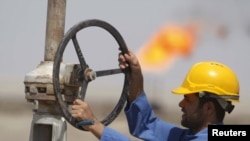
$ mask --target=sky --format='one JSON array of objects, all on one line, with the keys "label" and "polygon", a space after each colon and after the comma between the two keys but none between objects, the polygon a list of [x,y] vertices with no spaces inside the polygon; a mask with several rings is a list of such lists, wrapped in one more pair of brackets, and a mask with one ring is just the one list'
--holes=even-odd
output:
[{"label": "sky", "polygon": [[[213,0],[208,1],[192,0],[158,0],[150,1],[140,0],[134,1],[130,0],[124,1],[107,0],[103,1],[91,0],[67,0],[65,24],[65,33],[78,22],[89,19],[98,19],[106,21],[115,27],[120,33],[124,39],[127,45],[132,51],[136,51],[146,43],[159,28],[166,24],[171,23],[186,24],[194,21],[200,23],[202,27],[199,34],[199,39],[194,51],[187,57],[180,57],[175,60],[169,69],[160,74],[156,74],[153,72],[144,72],[145,84],[145,89],[148,93],[150,99],[158,101],[164,105],[166,103],[174,105],[181,99],[170,94],[170,90],[181,85],[185,75],[190,67],[196,62],[206,60],[211,60],[223,62],[232,68],[237,75],[240,83],[240,97],[241,103],[237,103],[239,110],[250,115],[250,111],[245,109],[249,106],[250,80],[250,54],[250,17],[249,12],[250,2],[246,0],[239,1],[231,0],[223,0],[219,1]],[[1,49],[0,54],[0,101],[4,99],[15,98],[25,100],[24,87],[23,82],[26,74],[35,69],[40,62],[44,60],[44,55],[47,8],[47,1],[43,0],[35,1],[31,0],[21,1],[1,0],[0,11],[0,45]],[[105,49],[106,45],[112,44],[113,38],[103,37],[105,32],[93,29],[93,31],[86,31],[86,40],[81,41],[88,50],[93,53],[86,54],[90,57],[89,64],[95,63],[96,67],[106,67],[110,65],[109,63],[99,63],[98,59],[102,56],[109,58],[109,56],[117,56],[117,49]],[[65,52],[69,59],[77,56],[68,47],[69,52]],[[226,28],[226,34],[222,36],[217,32],[220,27]],[[110,81],[109,84],[114,86],[117,81]],[[113,59],[114,63],[118,60]],[[91,47],[93,45],[98,47]]]}]

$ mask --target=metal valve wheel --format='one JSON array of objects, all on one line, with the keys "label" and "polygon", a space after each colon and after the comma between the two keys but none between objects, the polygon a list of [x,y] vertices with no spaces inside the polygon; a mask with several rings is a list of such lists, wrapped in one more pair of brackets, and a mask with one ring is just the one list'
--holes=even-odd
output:
[{"label": "metal valve wheel", "polygon": [[60,85],[59,75],[60,71],[60,66],[62,59],[63,54],[66,47],[69,41],[72,40],[75,49],[80,63],[81,74],[80,75],[81,79],[81,83],[80,90],[78,94],[77,98],[84,100],[89,82],[90,82],[96,78],[103,76],[116,74],[120,73],[124,73],[124,82],[122,91],[118,102],[109,115],[104,118],[101,122],[105,125],[110,124],[118,115],[121,111],[127,99],[128,92],[129,86],[129,78],[130,80],[129,69],[122,72],[119,68],[117,69],[104,70],[98,71],[94,71],[90,69],[86,62],[78,42],[76,35],[79,31],[85,28],[93,26],[101,27],[110,33],[115,39],[119,46],[119,50],[123,53],[127,53],[128,51],[126,44],[119,32],[111,25],[108,23],[100,20],[94,19],[83,21],[73,26],[65,35],[61,41],[57,50],[54,61],[53,70],[53,82],[54,92],[57,100],[59,104],[64,118],[73,126],[81,130],[85,130],[80,126],[78,126],[79,121],[72,117],[68,108],[70,106],[63,100],[62,91]]}]

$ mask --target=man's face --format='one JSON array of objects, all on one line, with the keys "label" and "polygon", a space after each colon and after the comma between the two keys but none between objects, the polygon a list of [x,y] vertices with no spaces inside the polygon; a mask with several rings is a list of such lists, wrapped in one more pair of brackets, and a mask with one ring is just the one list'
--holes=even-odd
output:
[{"label": "man's face", "polygon": [[183,126],[192,129],[197,129],[201,127],[204,121],[204,113],[201,106],[200,108],[199,105],[199,98],[194,94],[187,94],[189,95],[184,95],[184,96],[183,100],[180,101],[179,106],[180,106],[183,113],[181,123]]}]

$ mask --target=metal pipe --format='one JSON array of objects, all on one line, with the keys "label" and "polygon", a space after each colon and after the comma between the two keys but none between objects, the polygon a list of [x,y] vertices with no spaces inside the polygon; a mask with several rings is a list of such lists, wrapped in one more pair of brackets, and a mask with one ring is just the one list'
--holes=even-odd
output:
[{"label": "metal pipe", "polygon": [[45,50],[44,61],[54,61],[54,58],[59,44],[64,35],[65,21],[66,4],[66,0],[48,0],[47,17],[46,29],[46,33]]}]

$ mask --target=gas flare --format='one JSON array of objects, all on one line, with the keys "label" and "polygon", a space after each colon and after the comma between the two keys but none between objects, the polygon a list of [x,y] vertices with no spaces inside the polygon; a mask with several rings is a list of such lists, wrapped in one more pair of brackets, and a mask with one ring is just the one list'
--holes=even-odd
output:
[{"label": "gas flare", "polygon": [[144,71],[150,71],[159,72],[167,69],[177,57],[190,55],[190,54],[193,50],[195,42],[195,31],[196,31],[193,25],[191,27],[190,25],[186,26],[180,26],[176,24],[167,24],[161,28],[153,35],[147,43],[138,50],[137,55],[142,67]]}]

